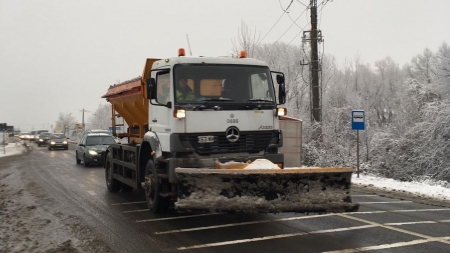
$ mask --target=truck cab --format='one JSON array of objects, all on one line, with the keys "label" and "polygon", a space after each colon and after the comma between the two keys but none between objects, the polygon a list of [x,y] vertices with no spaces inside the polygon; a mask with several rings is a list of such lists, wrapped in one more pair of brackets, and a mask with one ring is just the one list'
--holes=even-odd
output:
[{"label": "truck cab", "polygon": [[[150,100],[149,115],[149,131],[145,135],[144,140],[157,144],[156,157],[161,157],[169,161],[169,167],[213,167],[217,161],[224,163],[229,161],[244,162],[262,158],[268,159],[282,168],[284,159],[282,154],[277,151],[282,145],[282,133],[279,129],[278,117],[286,114],[286,110],[277,106],[285,102],[284,85],[284,77],[282,73],[276,72],[271,72],[265,63],[256,59],[240,58],[224,58],[188,57],[180,56],[162,60],[154,61],[151,69],[147,79],[147,96]],[[177,181],[171,172],[168,177],[173,181]],[[274,86],[273,78],[277,79],[278,87]],[[279,96],[275,96],[277,89]]]}]

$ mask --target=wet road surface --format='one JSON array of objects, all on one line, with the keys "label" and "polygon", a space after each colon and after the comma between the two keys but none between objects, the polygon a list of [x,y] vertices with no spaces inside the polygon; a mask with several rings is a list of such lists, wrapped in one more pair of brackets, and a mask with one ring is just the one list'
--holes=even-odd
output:
[{"label": "wet road surface", "polygon": [[88,223],[112,249],[118,252],[450,252],[450,209],[414,203],[410,201],[388,198],[356,192],[352,194],[353,201],[361,204],[359,212],[342,214],[308,215],[291,213],[279,214],[179,214],[172,212],[162,215],[155,215],[147,211],[143,191],[135,191],[123,193],[109,193],[106,188],[104,170],[101,166],[90,166],[86,168],[82,164],[76,165],[74,146],[70,146],[69,150],[50,150],[31,144],[33,149],[29,155],[21,157],[18,166],[27,167],[34,178],[62,208],[73,213]]}]

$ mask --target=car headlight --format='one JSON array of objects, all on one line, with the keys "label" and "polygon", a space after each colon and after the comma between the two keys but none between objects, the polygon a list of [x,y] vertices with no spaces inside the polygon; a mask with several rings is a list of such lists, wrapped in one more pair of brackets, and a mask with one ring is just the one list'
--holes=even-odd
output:
[{"label": "car headlight", "polygon": [[42,142],[43,140],[44,139],[40,139],[38,140]]},{"label": "car headlight", "polygon": [[53,141],[51,141],[50,144],[53,145],[56,143]]},{"label": "car headlight", "polygon": [[94,150],[89,150],[89,154],[92,155],[98,155],[98,153]]},{"label": "car headlight", "polygon": [[67,141],[64,141],[61,143],[66,144],[67,144]]}]

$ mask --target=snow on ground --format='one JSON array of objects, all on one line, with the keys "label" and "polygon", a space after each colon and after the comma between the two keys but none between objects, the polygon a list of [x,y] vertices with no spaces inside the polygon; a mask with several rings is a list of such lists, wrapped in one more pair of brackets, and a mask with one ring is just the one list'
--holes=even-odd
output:
[{"label": "snow on ground", "polygon": [[407,192],[416,195],[423,196],[435,199],[444,200],[450,200],[450,182],[443,182],[445,181],[438,182],[430,180],[425,180],[422,182],[401,182],[391,179],[383,178],[372,175],[362,174],[361,173],[358,179],[356,174],[353,174],[352,183],[359,186],[370,186],[391,191],[403,192]]},{"label": "snow on ground", "polygon": [[22,142],[17,142],[7,143],[7,145],[6,146],[2,145],[0,145],[0,158],[6,156],[18,155],[23,153],[26,151],[26,147],[25,147],[23,142],[21,141]]}]

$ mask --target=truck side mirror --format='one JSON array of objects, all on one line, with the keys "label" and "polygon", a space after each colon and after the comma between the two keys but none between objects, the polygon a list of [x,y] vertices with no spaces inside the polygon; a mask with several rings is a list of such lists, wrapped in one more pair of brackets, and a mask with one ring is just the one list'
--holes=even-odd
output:
[{"label": "truck side mirror", "polygon": [[278,74],[276,77],[277,83],[280,84],[284,84],[285,81],[284,76],[285,75]]},{"label": "truck side mirror", "polygon": [[286,100],[285,84],[284,83],[280,83],[282,84],[279,84],[279,95],[278,93],[279,97],[279,104],[285,104]]}]

